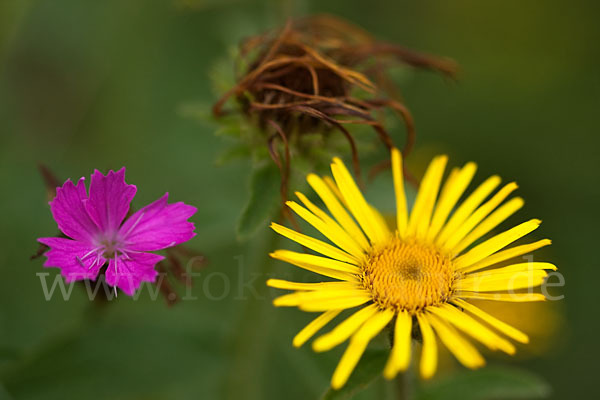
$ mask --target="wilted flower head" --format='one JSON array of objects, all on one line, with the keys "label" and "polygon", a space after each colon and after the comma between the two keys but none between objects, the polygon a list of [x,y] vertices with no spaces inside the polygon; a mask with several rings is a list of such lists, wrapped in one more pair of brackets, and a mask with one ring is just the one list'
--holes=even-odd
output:
[{"label": "wilted flower head", "polygon": [[[308,160],[314,160],[319,148],[326,146],[332,132],[338,131],[349,143],[355,171],[358,175],[359,160],[356,140],[348,125],[357,124],[369,126],[390,150],[394,145],[378,111],[392,110],[398,113],[405,123],[407,135],[404,154],[408,154],[414,142],[414,125],[409,110],[403,105],[397,90],[388,74],[389,66],[398,63],[418,68],[434,70],[453,77],[458,66],[451,60],[422,54],[394,44],[379,41],[366,31],[340,18],[326,14],[289,21],[284,28],[250,38],[243,43],[240,49],[242,68],[236,84],[213,107],[214,116],[224,115],[223,107],[230,98],[235,98],[243,115],[256,125],[264,136],[259,142],[268,145],[269,154],[281,169],[282,175],[289,174],[290,154],[303,155]],[[301,139],[309,133],[319,133],[323,142],[316,144],[303,143]],[[284,148],[283,157],[276,151],[278,142]]]},{"label": "wilted flower head", "polygon": [[88,195],[83,176],[76,185],[69,179],[56,190],[56,196],[50,203],[52,214],[60,230],[69,238],[53,237],[41,238],[37,240],[50,247],[44,267],[59,267],[67,282],[86,279],[95,280],[103,266],[108,262],[105,274],[107,284],[119,289],[131,296],[143,281],[153,282],[158,274],[154,266],[165,257],[148,252],[164,249],[185,242],[195,236],[193,223],[187,221],[198,209],[180,202],[167,205],[168,193],[125,219],[137,189],[135,185],[126,184],[124,179],[125,167],[116,172],[110,171],[106,176],[97,170],[92,175]]}]

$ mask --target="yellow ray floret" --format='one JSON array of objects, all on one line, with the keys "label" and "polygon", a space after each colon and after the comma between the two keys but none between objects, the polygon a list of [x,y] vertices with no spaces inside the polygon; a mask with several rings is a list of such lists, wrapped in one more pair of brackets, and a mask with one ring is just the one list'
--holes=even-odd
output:
[{"label": "yellow ray floret", "polygon": [[387,379],[391,379],[399,372],[404,371],[408,368],[411,355],[412,317],[405,311],[404,311],[397,314],[394,329],[394,338],[393,347],[384,371],[384,375]]},{"label": "yellow ray floret", "polygon": [[500,183],[501,181],[500,177],[496,176],[492,176],[480,185],[456,210],[441,230],[441,232],[436,236],[435,243],[439,246],[443,245],[451,234],[455,232],[471,214]]},{"label": "yellow ray floret", "polygon": [[484,293],[464,291],[459,291],[457,290],[454,295],[458,298],[466,299],[483,300],[487,300],[509,302],[524,302],[545,301],[546,299],[544,295],[540,293]]},{"label": "yellow ray floret", "polygon": [[299,309],[309,312],[316,312],[340,309],[347,309],[356,307],[365,304],[371,300],[367,294],[356,294],[356,295],[344,297],[339,297],[323,299],[317,299],[310,301],[306,301],[299,305]]},{"label": "yellow ray floret", "polygon": [[498,176],[490,177],[466,195],[477,168],[474,163],[467,163],[461,168],[452,168],[444,182],[444,172],[448,160],[446,156],[435,157],[427,169],[411,210],[407,202],[401,153],[395,148],[390,152],[396,208],[396,226],[390,227],[381,213],[367,202],[348,170],[340,159],[334,158],[331,168],[334,179],[310,174],[306,179],[325,207],[318,206],[302,193],[295,193],[301,203],[290,201],[286,205],[323,236],[321,240],[274,223],[273,230],[316,254],[277,250],[271,253],[272,257],[328,278],[322,282],[306,283],[271,278],[266,283],[273,288],[293,291],[273,299],[274,305],[321,313],[294,336],[293,345],[299,348],[339,316],[341,322],[312,341],[312,349],[321,353],[348,341],[347,347],[331,379],[332,387],[338,389],[347,382],[372,338],[384,330],[391,329],[392,346],[383,374],[389,380],[410,366],[413,338],[421,338],[419,369],[421,377],[428,378],[435,374],[438,356],[437,339],[467,368],[479,368],[486,362],[472,342],[478,342],[492,350],[499,350],[512,355],[517,350],[512,341],[528,344],[529,338],[524,333],[470,303],[470,299],[509,302],[543,301],[546,297],[531,290],[544,283],[549,271],[555,271],[558,267],[548,262],[526,262],[516,259],[552,243],[547,239],[512,247],[511,244],[538,228],[541,221],[533,219],[495,234],[497,227],[523,207],[524,201],[520,197],[508,198],[518,185],[510,182],[495,192],[501,181]]},{"label": "yellow ray floret", "polygon": [[517,197],[510,200],[491,214],[457,244],[452,250],[455,254],[461,252],[477,240],[485,235],[521,208],[525,204],[522,198]]},{"label": "yellow ray floret", "polygon": [[360,287],[358,283],[350,282],[330,282],[308,283],[293,282],[277,279],[270,279],[267,281],[267,285],[274,288],[292,290],[303,290],[308,291],[325,290],[348,289],[352,289],[356,290]]},{"label": "yellow ray floret", "polygon": [[371,339],[383,329],[393,317],[393,312],[389,310],[383,310],[370,317],[353,336],[336,369],[332,377],[331,386],[335,389],[339,389],[345,384]]},{"label": "yellow ray floret", "polygon": [[483,320],[507,336],[511,338],[516,341],[523,343],[528,343],[529,339],[527,335],[515,328],[501,321],[475,306],[461,299],[457,299],[453,301],[456,305],[470,312],[476,316]]},{"label": "yellow ray floret", "polygon": [[423,312],[417,315],[422,337],[422,350],[420,368],[421,376],[425,379],[431,378],[435,372],[437,367],[437,345],[435,336],[429,321],[431,317],[426,316]]},{"label": "yellow ray floret", "polygon": [[[311,174],[306,178],[309,184],[322,200],[332,215],[350,236],[360,245],[363,250],[366,250],[370,247],[368,241],[361,230],[340,202],[341,197],[341,193],[337,195],[332,192],[331,185],[337,189],[331,178],[326,181],[323,180],[316,175]],[[324,182],[331,182],[330,185]]]},{"label": "yellow ray floret", "polygon": [[319,240],[312,238],[275,223],[271,223],[271,228],[278,233],[308,248],[331,258],[338,260],[352,263],[356,260],[347,253]]},{"label": "yellow ray floret", "polygon": [[418,238],[422,238],[425,234],[430,222],[431,215],[440,184],[443,173],[447,160],[447,156],[437,156],[431,163],[427,170],[423,179],[421,187],[417,195],[413,209],[410,214],[407,231],[407,235],[413,235]]},{"label": "yellow ray floret", "polygon": [[447,242],[442,246],[446,250],[451,251],[455,254],[461,250],[457,248],[457,244],[476,226],[481,226],[480,223],[491,211],[507,198],[508,195],[517,188],[516,183],[510,183],[505,186],[495,195],[491,199],[481,206],[467,218],[455,232],[451,234]]},{"label": "yellow ray floret", "polygon": [[402,161],[402,157],[400,151],[394,148],[391,153],[392,170],[396,201],[397,225],[397,229],[401,237],[405,237],[408,221],[408,213],[406,197],[404,185],[404,181]]},{"label": "yellow ray floret", "polygon": [[465,366],[472,369],[479,368],[485,364],[485,360],[473,345],[469,343],[466,339],[449,324],[442,319],[432,314],[429,319],[429,320],[442,342],[459,361]]},{"label": "yellow ray floret", "polygon": [[347,339],[368,319],[377,313],[377,307],[374,305],[370,305],[358,311],[341,323],[329,333],[325,334],[318,338],[313,343],[313,350],[320,352],[329,350],[343,342]]},{"label": "yellow ray floret", "polygon": [[301,199],[311,210],[310,211],[291,200],[285,203],[299,216],[315,228],[333,243],[346,252],[354,257],[356,262],[362,258],[363,251],[357,243],[332,219],[325,214],[320,217],[314,212],[323,213],[303,195],[299,193],[298,194]]},{"label": "yellow ray floret", "polygon": [[497,235],[480,244],[456,259],[455,264],[457,269],[468,267],[478,262],[500,250],[511,243],[517,240],[538,228],[542,221],[535,219],[533,219]]},{"label": "yellow ray floret", "polygon": [[308,340],[313,336],[328,323],[338,315],[343,310],[330,310],[323,313],[306,326],[294,337],[293,342],[294,347],[300,347]]},{"label": "yellow ray floret", "polygon": [[365,232],[371,243],[383,242],[390,234],[387,226],[380,224],[378,219],[373,213],[369,205],[365,200],[349,172],[340,159],[336,158],[331,166],[333,175],[342,195],[349,207],[351,212]]},{"label": "yellow ray floret", "polygon": [[540,248],[550,245],[551,241],[548,239],[545,239],[529,244],[517,246],[506,250],[500,251],[486,258],[485,259],[466,268],[461,269],[462,272],[470,272],[479,270],[511,259],[520,256],[530,253]]},{"label": "yellow ray floret", "polygon": [[471,181],[475,173],[477,168],[475,163],[467,163],[460,171],[456,172],[455,177],[449,177],[441,194],[439,202],[434,213],[427,237],[428,241],[433,241],[436,236],[442,228],[455,205],[464,192]]}]

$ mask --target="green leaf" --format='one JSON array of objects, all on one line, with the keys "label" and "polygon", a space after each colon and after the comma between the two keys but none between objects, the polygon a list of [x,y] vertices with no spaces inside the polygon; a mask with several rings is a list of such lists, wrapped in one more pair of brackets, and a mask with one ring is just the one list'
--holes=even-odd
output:
[{"label": "green leaf", "polygon": [[247,128],[246,124],[241,119],[234,115],[229,117],[221,118],[218,122],[218,127],[215,131],[215,136],[239,139],[245,136],[244,132]]},{"label": "green leaf", "polygon": [[224,57],[214,62],[208,73],[213,93],[219,96],[223,95],[233,87],[236,82],[233,65],[237,52],[237,48],[229,48],[230,57]]},{"label": "green leaf", "polygon": [[250,197],[238,222],[237,231],[238,237],[242,240],[248,239],[252,236],[261,228],[266,226],[269,222],[275,218],[281,207],[280,188],[280,172],[274,163],[268,163],[254,170],[251,178],[250,189]]},{"label": "green leaf", "polygon": [[360,391],[365,389],[377,378],[381,375],[390,351],[382,350],[367,350],[363,355],[360,361],[353,372],[348,381],[341,389],[337,390],[330,388],[323,396],[322,400],[336,400],[349,399]]},{"label": "green leaf", "polygon": [[454,399],[467,400],[517,399],[538,399],[547,398],[551,392],[550,386],[540,377],[530,372],[518,368],[500,367],[489,367],[474,371],[467,370],[418,388],[417,400],[435,400],[439,399],[450,400]]}]

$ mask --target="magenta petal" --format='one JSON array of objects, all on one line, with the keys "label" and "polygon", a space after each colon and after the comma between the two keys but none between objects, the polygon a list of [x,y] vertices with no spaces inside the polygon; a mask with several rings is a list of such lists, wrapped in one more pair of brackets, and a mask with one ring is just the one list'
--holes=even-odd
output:
[{"label": "magenta petal", "polygon": [[130,185],[125,183],[125,167],[116,172],[110,170],[106,176],[97,170],[93,173],[91,178],[89,198],[85,206],[90,216],[104,233],[116,232],[129,210],[130,204],[137,190],[135,185]]},{"label": "magenta petal", "polygon": [[92,237],[99,231],[98,227],[90,217],[85,209],[84,204],[87,199],[87,195],[85,185],[85,178],[81,178],[76,187],[71,180],[67,180],[62,187],[56,188],[56,196],[50,203],[51,211],[56,222],[60,230],[66,235],[74,239],[90,243]]},{"label": "magenta petal", "polygon": [[102,256],[97,253],[92,245],[78,241],[62,238],[50,237],[48,238],[39,238],[38,241],[50,247],[50,250],[45,253],[47,259],[43,267],[57,267],[61,269],[61,274],[65,277],[67,282],[78,280],[89,279],[96,280],[99,270],[106,261]]},{"label": "magenta petal", "polygon": [[165,257],[150,253],[130,253],[129,257],[120,256],[116,259],[111,259],[105,273],[106,283],[111,286],[115,286],[122,290],[126,294],[131,296],[140,286],[142,281],[154,282],[158,273],[154,268],[156,264]]},{"label": "magenta petal", "polygon": [[181,202],[171,204],[167,204],[168,192],[164,196],[138,211],[126,220],[120,230],[120,234],[124,242],[126,250],[147,251],[151,251],[163,249],[187,241],[195,236],[193,223],[187,221],[197,210],[195,207],[187,205]]}]

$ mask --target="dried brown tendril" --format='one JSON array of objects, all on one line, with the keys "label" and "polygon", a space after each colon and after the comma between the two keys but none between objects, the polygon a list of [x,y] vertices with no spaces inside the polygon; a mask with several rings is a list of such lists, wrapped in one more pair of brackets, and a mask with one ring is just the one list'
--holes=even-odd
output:
[{"label": "dried brown tendril", "polygon": [[[216,118],[225,114],[224,105],[229,99],[235,98],[243,115],[252,120],[264,133],[270,156],[281,171],[281,197],[285,202],[290,171],[290,144],[293,136],[311,132],[318,132],[327,135],[336,130],[343,134],[350,146],[355,174],[360,181],[360,162],[355,140],[347,125],[357,124],[370,126],[389,150],[394,144],[382,121],[382,116],[378,111],[388,109],[397,113],[404,122],[407,136],[403,149],[405,158],[415,143],[415,131],[413,119],[388,74],[388,67],[394,63],[401,63],[417,68],[432,70],[451,78],[455,77],[458,65],[452,60],[419,53],[398,45],[375,40],[372,35],[355,25],[332,15],[319,15],[289,21],[282,29],[251,37],[240,45],[240,56],[247,66],[242,72],[235,86],[226,92],[212,107]],[[372,168],[372,174],[388,166],[388,161]],[[283,158],[278,151],[277,144],[283,145]]]}]

